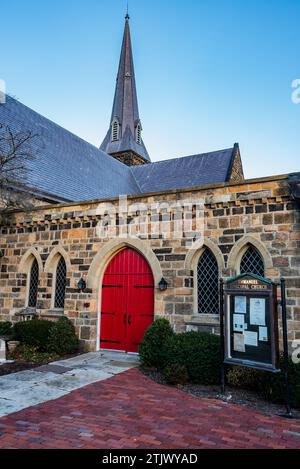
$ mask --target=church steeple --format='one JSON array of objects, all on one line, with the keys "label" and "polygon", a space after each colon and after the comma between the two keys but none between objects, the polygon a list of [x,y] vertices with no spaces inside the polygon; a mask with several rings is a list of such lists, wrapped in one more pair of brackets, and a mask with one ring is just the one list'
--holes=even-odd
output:
[{"label": "church steeple", "polygon": [[128,11],[125,17],[125,26],[115,92],[112,113],[110,123],[110,127],[104,140],[100,147],[100,149],[111,155],[115,158],[130,166],[151,162],[148,153],[141,137],[142,127],[139,114],[136,87],[129,21]]}]

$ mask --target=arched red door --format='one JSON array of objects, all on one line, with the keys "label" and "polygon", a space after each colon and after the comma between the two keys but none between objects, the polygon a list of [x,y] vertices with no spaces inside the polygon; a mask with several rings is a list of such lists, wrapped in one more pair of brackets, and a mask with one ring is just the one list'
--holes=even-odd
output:
[{"label": "arched red door", "polygon": [[149,265],[143,256],[131,248],[126,248],[115,255],[107,267],[103,278],[102,287],[102,298],[100,332],[100,345],[102,349],[108,349],[121,350],[129,352],[138,352],[139,346],[145,331],[153,321],[154,315],[154,279]]}]

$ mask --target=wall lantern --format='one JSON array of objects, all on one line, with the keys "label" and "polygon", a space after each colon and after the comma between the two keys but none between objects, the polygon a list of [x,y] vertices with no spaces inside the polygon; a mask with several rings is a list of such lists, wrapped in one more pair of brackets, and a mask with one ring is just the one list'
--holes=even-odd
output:
[{"label": "wall lantern", "polygon": [[78,281],[77,285],[77,289],[78,287],[79,292],[83,292],[86,288],[86,281],[82,278]]},{"label": "wall lantern", "polygon": [[164,291],[167,290],[168,286],[168,282],[163,278],[162,278],[159,283],[159,285],[158,283],[159,289],[160,291]]}]

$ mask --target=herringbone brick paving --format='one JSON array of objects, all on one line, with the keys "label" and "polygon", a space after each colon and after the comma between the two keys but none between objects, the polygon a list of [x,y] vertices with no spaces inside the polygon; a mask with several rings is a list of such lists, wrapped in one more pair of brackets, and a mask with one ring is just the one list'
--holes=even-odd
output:
[{"label": "herringbone brick paving", "polygon": [[0,448],[168,448],[300,448],[300,422],[264,415],[254,410],[212,399],[194,397],[177,389],[160,385],[152,381],[135,368],[112,378],[84,387],[56,400],[37,405],[0,419]]}]

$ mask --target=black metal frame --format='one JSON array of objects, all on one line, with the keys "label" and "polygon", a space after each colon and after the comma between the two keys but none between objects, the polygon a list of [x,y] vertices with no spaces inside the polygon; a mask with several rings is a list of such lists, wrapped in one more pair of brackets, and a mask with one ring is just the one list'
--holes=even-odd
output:
[{"label": "black metal frame", "polygon": [[250,245],[249,245],[247,249],[243,255],[240,264],[240,272],[241,274],[246,273],[252,273],[261,277],[264,277],[264,262],[262,257],[260,253],[254,246]]},{"label": "black metal frame", "polygon": [[38,262],[36,258],[34,258],[34,259],[31,266],[30,273],[29,286],[28,307],[35,308],[37,304],[38,289],[39,277],[39,267]]},{"label": "black metal frame", "polygon": [[219,314],[219,290],[218,286],[219,276],[219,269],[217,261],[214,255],[209,248],[205,248],[203,253],[198,260],[197,269],[197,291],[198,309],[198,313],[205,314]]},{"label": "black metal frame", "polygon": [[55,296],[54,307],[63,309],[64,307],[65,298],[66,282],[67,284],[66,277],[66,264],[64,258],[61,256],[58,262],[56,270]]},{"label": "black metal frame", "polygon": [[[223,293],[231,301],[236,296],[246,296],[247,298],[260,297],[264,297],[269,308],[270,314],[269,316],[270,320],[269,328],[270,340],[270,362],[265,362],[255,358],[241,358],[232,356],[232,352],[231,345],[228,334],[230,332],[231,324],[231,303],[229,306],[227,300],[224,306],[224,334],[228,340],[225,343],[225,362],[232,365],[238,365],[250,367],[266,371],[279,372],[278,365],[279,352],[278,335],[277,304],[277,296],[276,294],[277,288],[275,283],[263,278],[257,276],[251,273],[247,273],[238,275],[236,278],[227,280],[226,284],[226,288]],[[243,282],[253,281],[262,283],[256,288],[245,290],[244,287],[240,290],[240,286],[235,283],[240,281]],[[246,279],[250,276],[250,280]]]}]

